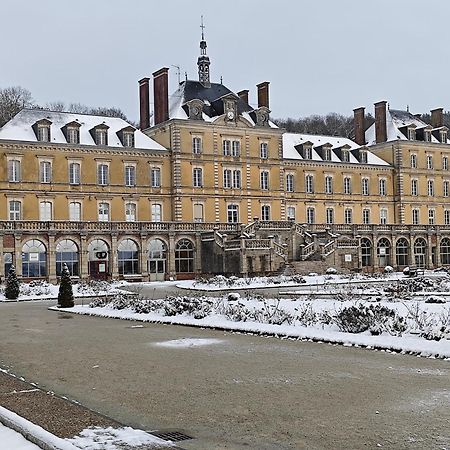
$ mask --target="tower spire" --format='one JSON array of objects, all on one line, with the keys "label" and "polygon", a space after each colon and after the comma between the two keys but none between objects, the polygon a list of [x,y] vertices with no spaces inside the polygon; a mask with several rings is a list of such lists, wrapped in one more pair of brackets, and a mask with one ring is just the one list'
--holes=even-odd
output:
[{"label": "tower spire", "polygon": [[209,58],[206,53],[207,44],[205,38],[204,32],[205,26],[203,20],[203,14],[201,17],[201,26],[200,24],[201,32],[200,51],[200,55],[197,62],[198,67],[199,81],[206,87],[210,87],[210,69],[209,71],[210,62]]}]

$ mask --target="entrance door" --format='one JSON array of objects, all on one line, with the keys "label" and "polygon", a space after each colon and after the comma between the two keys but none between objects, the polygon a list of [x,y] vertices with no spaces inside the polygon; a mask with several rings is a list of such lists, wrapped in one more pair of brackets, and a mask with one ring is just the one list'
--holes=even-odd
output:
[{"label": "entrance door", "polygon": [[107,261],[90,261],[89,264],[89,268],[90,278],[100,280],[106,280],[108,275],[108,266]]},{"label": "entrance door", "polygon": [[153,260],[149,260],[149,269],[150,281],[164,281],[165,277],[165,273],[166,271],[165,269],[166,263],[165,259],[151,259]]}]

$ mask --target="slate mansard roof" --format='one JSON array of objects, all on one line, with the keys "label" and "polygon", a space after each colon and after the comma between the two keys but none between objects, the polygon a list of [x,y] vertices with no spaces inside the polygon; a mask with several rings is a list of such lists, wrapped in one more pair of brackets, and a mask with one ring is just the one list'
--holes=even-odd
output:
[{"label": "slate mansard roof", "polygon": [[[188,108],[186,103],[192,100],[197,99],[203,101],[203,119],[207,122],[213,122],[218,117],[224,114],[224,110],[222,98],[227,95],[233,95],[237,100],[237,112],[254,126],[256,122],[255,109],[240,98],[236,94],[221,83],[211,83],[207,87],[199,81],[187,80],[180,83],[179,88],[169,97],[169,119],[188,119]],[[270,127],[277,128],[275,124],[269,121]]]},{"label": "slate mansard roof", "polygon": [[68,143],[63,131],[64,127],[69,124],[79,124],[79,143],[75,145],[97,146],[91,133],[91,130],[98,126],[104,126],[108,127],[108,138],[106,147],[111,147],[115,149],[126,148],[122,143],[118,133],[126,129],[134,132],[134,148],[148,150],[166,150],[165,148],[121,118],[63,112],[59,112],[35,109],[23,109],[0,129],[0,140],[7,140],[31,142],[39,142],[33,126],[38,122],[44,120],[51,122],[50,129],[50,139],[49,143],[58,144],[66,144]]}]

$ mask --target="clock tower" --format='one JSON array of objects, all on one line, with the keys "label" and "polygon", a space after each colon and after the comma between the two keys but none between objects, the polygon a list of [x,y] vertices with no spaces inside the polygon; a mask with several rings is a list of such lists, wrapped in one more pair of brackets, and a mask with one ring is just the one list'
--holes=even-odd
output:
[{"label": "clock tower", "polygon": [[204,29],[205,27],[203,23],[203,15],[201,19],[202,38],[200,42],[200,55],[197,62],[198,67],[199,81],[206,87],[210,87],[210,60],[206,53],[207,44],[204,35]]}]

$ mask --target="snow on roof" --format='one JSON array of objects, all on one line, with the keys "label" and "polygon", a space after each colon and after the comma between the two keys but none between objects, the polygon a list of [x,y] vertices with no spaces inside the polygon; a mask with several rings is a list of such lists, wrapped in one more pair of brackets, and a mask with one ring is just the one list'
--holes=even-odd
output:
[{"label": "snow on roof", "polygon": [[[387,141],[402,140],[409,140],[407,134],[405,134],[405,128],[412,126],[418,130],[421,129],[430,127],[430,125],[408,111],[387,109],[386,113]],[[371,146],[376,144],[375,123],[366,130],[365,136],[367,145]],[[439,143],[440,141],[436,137],[432,135],[431,140],[432,143]]]},{"label": "snow on roof", "polygon": [[[361,147],[353,141],[347,138],[342,137],[304,134],[290,133],[283,133],[283,158],[301,160],[303,159],[295,147],[308,142],[312,143],[313,150],[312,153],[312,160],[317,161],[324,161],[315,149],[325,144],[331,144],[332,150],[336,150],[346,145],[350,151]],[[367,163],[374,165],[382,165],[387,166],[389,164],[368,150],[367,151]],[[331,160],[333,162],[340,162],[342,161],[334,151],[332,151]],[[350,152],[350,159],[348,163],[359,164],[359,162],[355,156]]]},{"label": "snow on roof", "polygon": [[[104,125],[108,126],[108,142],[107,147],[124,148],[117,134],[121,130],[128,127],[135,128],[131,124],[120,118],[109,117],[93,115],[51,111],[35,109],[23,109],[0,129],[0,139],[9,140],[38,142],[37,138],[32,126],[37,122],[41,120],[46,119],[51,122],[50,131],[51,143],[67,144],[67,140],[63,133],[62,128],[69,123],[74,122],[80,124],[79,133],[79,145],[97,146],[90,132],[90,130],[99,125]],[[135,148],[153,150],[165,150],[165,148],[139,130],[135,130],[134,133]]]}]

